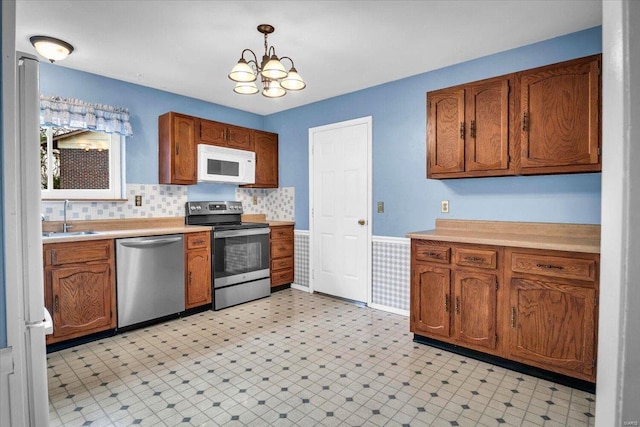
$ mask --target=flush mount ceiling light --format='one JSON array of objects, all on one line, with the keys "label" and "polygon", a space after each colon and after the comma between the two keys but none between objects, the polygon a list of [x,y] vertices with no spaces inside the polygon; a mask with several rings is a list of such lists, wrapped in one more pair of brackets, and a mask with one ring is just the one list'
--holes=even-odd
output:
[{"label": "flush mount ceiling light", "polygon": [[[289,91],[296,91],[304,89],[307,86],[295,68],[293,61],[290,57],[277,57],[273,46],[269,47],[267,41],[267,36],[275,31],[274,27],[268,24],[261,24],[256,28],[260,33],[264,34],[264,54],[259,64],[256,55],[251,49],[244,49],[238,62],[227,76],[233,81],[237,83],[233,91],[240,94],[255,94],[259,92],[259,88],[255,83],[259,74],[261,78],[262,88],[262,93],[265,97],[272,98],[276,98],[284,96]],[[280,60],[286,59],[292,63],[288,73]],[[253,57],[247,61],[244,57],[246,52],[250,52]]]},{"label": "flush mount ceiling light", "polygon": [[52,63],[59,60],[65,59],[68,55],[72,53],[74,49],[72,45],[62,40],[51,37],[38,35],[30,37],[30,41],[38,53],[47,59]]}]

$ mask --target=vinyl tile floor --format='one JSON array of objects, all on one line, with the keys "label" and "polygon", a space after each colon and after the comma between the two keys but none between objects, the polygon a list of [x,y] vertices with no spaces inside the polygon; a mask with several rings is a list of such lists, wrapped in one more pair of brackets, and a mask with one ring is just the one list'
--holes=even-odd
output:
[{"label": "vinyl tile floor", "polygon": [[217,312],[207,311],[48,354],[48,372],[51,426],[372,426],[594,426],[595,395],[413,342],[408,318],[322,295],[287,289],[263,299]]}]

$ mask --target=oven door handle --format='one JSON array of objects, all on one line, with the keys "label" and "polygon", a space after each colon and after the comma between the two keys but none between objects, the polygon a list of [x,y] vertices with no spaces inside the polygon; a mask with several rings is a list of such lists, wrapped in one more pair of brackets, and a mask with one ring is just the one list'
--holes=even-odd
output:
[{"label": "oven door handle", "polygon": [[216,231],[214,226],[214,239],[218,238],[235,237],[255,235],[268,234],[270,233],[270,229],[268,227],[249,229],[242,229],[222,231]]}]

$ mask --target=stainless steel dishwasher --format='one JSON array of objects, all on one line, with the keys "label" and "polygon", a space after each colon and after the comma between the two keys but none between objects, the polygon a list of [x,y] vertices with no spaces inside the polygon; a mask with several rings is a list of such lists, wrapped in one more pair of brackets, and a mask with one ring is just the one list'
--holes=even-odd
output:
[{"label": "stainless steel dishwasher", "polygon": [[184,243],[182,234],[116,239],[116,263],[118,328],[124,327],[179,313],[185,310],[184,267]]}]

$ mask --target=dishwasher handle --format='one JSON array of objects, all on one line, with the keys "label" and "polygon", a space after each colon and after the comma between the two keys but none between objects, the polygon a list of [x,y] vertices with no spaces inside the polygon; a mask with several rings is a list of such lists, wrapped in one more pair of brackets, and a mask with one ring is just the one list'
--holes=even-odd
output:
[{"label": "dishwasher handle", "polygon": [[182,240],[183,236],[176,236],[178,237],[161,238],[141,240],[136,239],[134,240],[122,240],[119,242],[122,246],[136,248],[150,248],[162,246],[177,242]]}]

